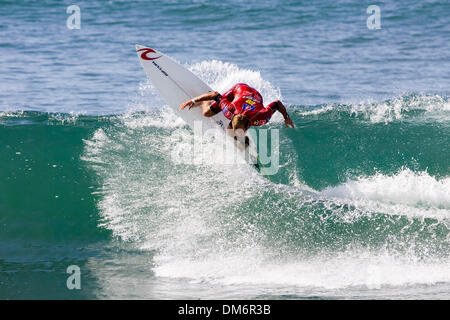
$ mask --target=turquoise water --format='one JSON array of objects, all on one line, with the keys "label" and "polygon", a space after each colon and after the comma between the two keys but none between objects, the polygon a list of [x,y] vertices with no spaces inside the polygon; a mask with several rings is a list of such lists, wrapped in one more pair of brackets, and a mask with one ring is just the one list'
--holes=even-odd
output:
[{"label": "turquoise water", "polygon": [[[329,2],[220,1],[148,2],[139,1],[77,2],[81,10],[81,30],[66,29],[66,7],[74,3],[61,1],[1,1],[0,58],[2,67],[0,82],[0,299],[192,298],[450,298],[450,113],[449,4],[443,1],[380,3],[382,29],[369,31],[366,26],[368,2]],[[224,91],[237,82],[246,82],[258,88],[266,101],[283,99],[297,128],[286,130],[278,114],[267,127],[280,130],[279,172],[267,179],[248,166],[233,167],[214,165],[216,146],[206,140],[203,145],[209,163],[183,165],[172,160],[172,150],[190,151],[194,132],[165,106],[140,67],[133,47],[135,43],[156,47],[178,60],[217,90]],[[68,290],[66,268],[72,264],[81,267],[81,290]]]}]

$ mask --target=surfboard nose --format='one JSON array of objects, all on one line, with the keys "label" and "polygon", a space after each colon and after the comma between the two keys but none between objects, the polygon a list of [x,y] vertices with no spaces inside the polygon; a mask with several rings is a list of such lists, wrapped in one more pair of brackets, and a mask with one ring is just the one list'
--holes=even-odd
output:
[{"label": "surfboard nose", "polygon": [[144,46],[137,44],[136,45],[136,51],[141,50],[139,49],[146,48]]}]

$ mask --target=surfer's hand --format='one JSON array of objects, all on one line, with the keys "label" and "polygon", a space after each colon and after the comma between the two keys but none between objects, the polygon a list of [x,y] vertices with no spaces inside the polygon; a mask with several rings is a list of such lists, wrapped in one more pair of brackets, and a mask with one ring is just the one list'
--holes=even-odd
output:
[{"label": "surfer's hand", "polygon": [[294,125],[290,117],[285,118],[284,121],[287,129],[290,125],[293,129],[294,127]]},{"label": "surfer's hand", "polygon": [[181,110],[186,109],[184,108],[189,107],[189,110],[194,104],[192,100],[187,100],[189,101],[184,102],[180,107]]}]

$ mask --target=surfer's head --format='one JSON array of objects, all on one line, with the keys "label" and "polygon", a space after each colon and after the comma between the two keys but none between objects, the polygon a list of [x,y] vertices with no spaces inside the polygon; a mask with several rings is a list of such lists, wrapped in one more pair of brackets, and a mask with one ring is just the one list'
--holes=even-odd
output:
[{"label": "surfer's head", "polygon": [[250,120],[246,116],[241,114],[238,114],[233,117],[231,122],[233,131],[237,132],[240,131],[245,133],[245,131],[249,128],[250,124]]}]

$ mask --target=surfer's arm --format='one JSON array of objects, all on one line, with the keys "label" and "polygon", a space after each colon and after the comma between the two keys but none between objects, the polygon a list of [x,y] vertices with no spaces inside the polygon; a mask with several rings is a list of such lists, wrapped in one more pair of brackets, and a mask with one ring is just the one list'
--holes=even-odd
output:
[{"label": "surfer's arm", "polygon": [[199,96],[196,97],[183,103],[180,107],[182,110],[187,107],[191,108],[195,103],[205,101],[211,100],[215,100],[218,98],[220,98],[220,93],[216,91],[211,91],[213,92],[208,92]]},{"label": "surfer's arm", "polygon": [[285,107],[281,101],[278,100],[274,102],[277,103],[278,107],[277,110],[283,115],[285,124],[287,128],[290,126],[293,128],[294,128],[294,125],[290,117],[289,116]]}]

